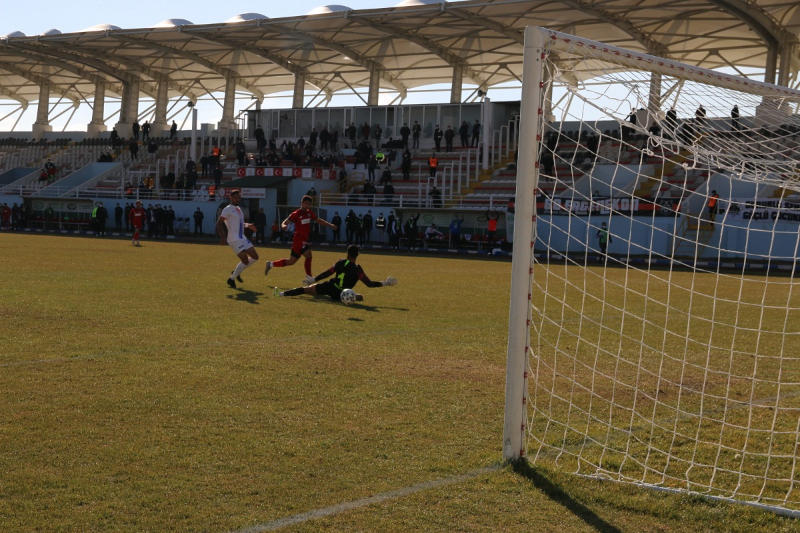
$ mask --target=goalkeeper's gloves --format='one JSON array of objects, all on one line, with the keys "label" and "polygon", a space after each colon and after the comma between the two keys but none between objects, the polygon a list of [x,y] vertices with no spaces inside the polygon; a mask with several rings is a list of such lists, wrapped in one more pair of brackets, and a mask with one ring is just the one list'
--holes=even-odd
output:
[{"label": "goalkeeper's gloves", "polygon": [[398,281],[396,277],[390,276],[383,282],[383,286],[392,286],[396,285]]}]

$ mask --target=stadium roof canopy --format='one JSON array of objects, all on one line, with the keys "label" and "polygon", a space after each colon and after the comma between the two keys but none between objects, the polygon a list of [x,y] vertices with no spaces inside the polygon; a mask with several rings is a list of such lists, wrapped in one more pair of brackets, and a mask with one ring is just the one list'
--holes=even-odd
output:
[{"label": "stadium roof canopy", "polygon": [[96,85],[103,84],[107,95],[122,95],[124,85],[136,82],[140,94],[156,98],[160,85],[167,87],[169,99],[182,96],[192,99],[233,88],[260,100],[266,95],[294,90],[299,79],[300,87],[326,96],[365,87],[396,92],[403,98],[408,89],[434,84],[465,84],[484,89],[501,83],[518,81],[521,76],[523,31],[527,25],[537,25],[710,68],[729,67],[765,69],[767,81],[797,84],[800,5],[796,0],[474,0],[451,2],[435,0],[402,0],[396,7],[355,11],[340,5],[321,7],[304,16],[274,19],[252,12],[215,24],[193,25],[189,20],[170,19],[142,29],[123,29],[107,24],[70,34],[52,30],[34,37],[15,33],[0,38],[0,98],[16,100],[22,104],[39,100],[44,85],[52,96],[78,103],[94,98]]}]

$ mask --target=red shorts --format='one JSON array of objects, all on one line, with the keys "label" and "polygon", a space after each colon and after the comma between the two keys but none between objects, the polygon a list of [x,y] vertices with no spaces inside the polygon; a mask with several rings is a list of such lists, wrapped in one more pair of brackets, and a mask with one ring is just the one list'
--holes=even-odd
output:
[{"label": "red shorts", "polygon": [[291,251],[291,256],[300,258],[299,257],[306,251],[310,249],[308,242],[303,239],[294,238]]}]

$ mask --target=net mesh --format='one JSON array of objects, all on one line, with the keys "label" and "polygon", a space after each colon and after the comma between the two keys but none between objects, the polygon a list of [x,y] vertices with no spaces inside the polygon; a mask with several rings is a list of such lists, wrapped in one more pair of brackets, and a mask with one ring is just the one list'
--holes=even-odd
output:
[{"label": "net mesh", "polygon": [[[706,84],[676,75],[674,67],[640,71],[616,64],[605,54],[591,55],[587,46],[551,53],[545,63],[543,120],[532,284],[526,456],[534,462],[551,462],[576,473],[800,509],[798,458],[800,439],[800,297],[795,278],[800,223],[799,134],[795,99],[779,98],[751,82],[743,91]],[[651,93],[662,95],[656,106]]]}]

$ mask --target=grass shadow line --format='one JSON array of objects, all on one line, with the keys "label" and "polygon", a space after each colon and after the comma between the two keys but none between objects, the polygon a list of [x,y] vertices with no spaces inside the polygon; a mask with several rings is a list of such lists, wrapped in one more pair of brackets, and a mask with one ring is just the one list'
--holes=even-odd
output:
[{"label": "grass shadow line", "polygon": [[524,460],[518,460],[511,463],[512,470],[519,475],[527,479],[553,501],[561,505],[597,531],[603,533],[622,533],[619,528],[607,522],[589,508],[576,500],[563,489],[547,477],[540,471],[529,464]]}]

